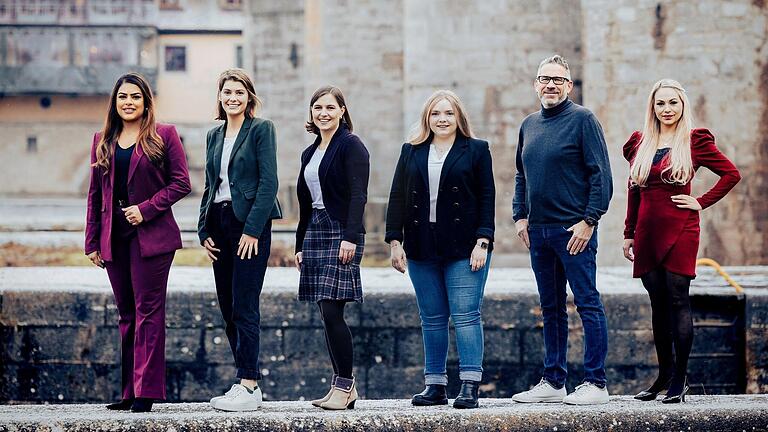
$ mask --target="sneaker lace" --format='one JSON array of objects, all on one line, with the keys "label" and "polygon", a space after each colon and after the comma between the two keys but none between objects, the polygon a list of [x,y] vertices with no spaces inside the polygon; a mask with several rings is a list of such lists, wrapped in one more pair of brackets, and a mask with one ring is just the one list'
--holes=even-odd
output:
[{"label": "sneaker lace", "polygon": [[542,378],[539,383],[532,388],[531,391],[537,390],[546,385],[546,386],[552,386],[543,378]]},{"label": "sneaker lace", "polygon": [[240,395],[248,393],[246,389],[241,385],[233,385],[233,386],[229,392],[227,392],[227,395],[232,398],[235,398]]},{"label": "sneaker lace", "polygon": [[227,396],[231,396],[235,395],[238,391],[239,387],[237,384],[233,384],[231,388],[223,395]]}]

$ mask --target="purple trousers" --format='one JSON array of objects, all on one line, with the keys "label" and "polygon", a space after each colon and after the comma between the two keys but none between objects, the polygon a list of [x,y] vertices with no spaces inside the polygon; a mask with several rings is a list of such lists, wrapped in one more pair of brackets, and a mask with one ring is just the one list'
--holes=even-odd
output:
[{"label": "purple trousers", "polygon": [[119,327],[121,343],[122,399],[138,398],[165,399],[166,393],[165,344],[165,306],[168,275],[175,252],[144,258],[140,255],[138,238],[135,233],[122,235],[118,232],[113,232],[113,261],[104,263],[112,286],[119,315]]}]

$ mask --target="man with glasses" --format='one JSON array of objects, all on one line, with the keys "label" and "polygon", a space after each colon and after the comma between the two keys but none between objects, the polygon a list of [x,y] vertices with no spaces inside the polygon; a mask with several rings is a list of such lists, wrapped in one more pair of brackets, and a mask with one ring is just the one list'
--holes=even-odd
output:
[{"label": "man with glasses", "polygon": [[[556,55],[541,61],[534,86],[542,106],[541,110],[528,116],[521,125],[516,160],[517,168],[513,214],[518,235],[530,252],[532,267],[536,278],[543,317],[543,333],[545,349],[544,370],[542,380],[530,390],[514,395],[513,400],[520,402],[561,402],[580,405],[608,403],[604,363],[607,352],[607,328],[605,314],[596,285],[597,224],[600,218],[607,210],[612,193],[612,179],[606,145],[600,123],[590,111],[567,98],[574,87],[568,65],[563,57]],[[568,319],[566,304],[566,281],[570,287],[584,328],[584,382],[566,396]]]}]

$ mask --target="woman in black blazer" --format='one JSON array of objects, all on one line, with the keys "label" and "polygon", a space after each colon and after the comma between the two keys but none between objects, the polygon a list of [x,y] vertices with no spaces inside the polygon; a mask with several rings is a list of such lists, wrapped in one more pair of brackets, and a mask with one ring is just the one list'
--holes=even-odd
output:
[{"label": "woman in black blazer", "polygon": [[201,201],[198,228],[199,239],[212,262],[219,305],[226,325],[226,334],[234,357],[238,381],[225,395],[212,398],[210,402],[213,408],[228,411],[250,411],[258,409],[262,402],[262,393],[257,383],[261,376],[259,364],[260,338],[259,299],[270,253],[272,219],[281,218],[281,212],[276,196],[278,190],[275,129],[272,121],[254,116],[261,103],[255,93],[252,80],[243,69],[230,69],[223,72],[218,79],[217,119],[226,122],[210,130],[207,136],[205,187]]},{"label": "woman in black blazer", "polygon": [[447,404],[446,386],[448,382],[446,368],[449,335],[448,330],[449,317],[453,320],[460,363],[461,391],[452,405],[456,408],[478,408],[478,387],[482,378],[483,338],[481,315],[482,300],[494,237],[495,188],[488,142],[473,138],[469,122],[459,98],[451,91],[439,90],[426,101],[416,131],[403,146],[394,176],[388,204],[385,241],[390,244],[392,266],[403,274],[407,269],[415,290],[421,318],[425,353],[425,374],[426,390],[412,397],[412,404],[418,406]]},{"label": "woman in black blazer", "polygon": [[366,203],[369,174],[369,154],[361,140],[354,133],[351,118],[342,93],[337,87],[327,86],[317,90],[311,98],[306,129],[318,137],[303,153],[297,187],[300,215],[296,236],[295,263],[300,272],[299,300],[318,302],[323,320],[326,340],[334,372],[329,393],[324,398],[312,401],[313,405],[326,409],[340,410],[353,408],[358,396],[352,371],[353,363],[352,335],[344,319],[344,305],[350,301],[362,302],[362,288],[359,268],[364,246],[363,212]]}]

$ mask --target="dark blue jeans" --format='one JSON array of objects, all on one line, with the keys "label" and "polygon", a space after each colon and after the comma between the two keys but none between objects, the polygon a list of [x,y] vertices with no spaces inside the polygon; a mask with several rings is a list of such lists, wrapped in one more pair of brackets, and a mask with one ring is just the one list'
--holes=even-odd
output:
[{"label": "dark blue jeans", "polygon": [[245,227],[235,216],[230,202],[215,204],[211,207],[209,231],[217,248],[222,251],[217,254],[218,259],[213,262],[213,268],[218,301],[226,326],[226,334],[234,357],[237,370],[236,378],[249,379],[262,379],[259,364],[260,338],[260,322],[259,299],[262,288],[270,252],[271,240],[271,220],[266,223],[258,242],[258,254],[250,258],[242,259],[237,255],[238,243]]},{"label": "dark blue jeans", "polygon": [[573,234],[567,230],[568,226],[554,225],[531,225],[529,231],[531,264],[537,281],[543,317],[543,332],[545,348],[544,370],[543,377],[556,387],[563,387],[567,377],[567,354],[568,320],[566,305],[566,282],[570,285],[576,307],[582,321],[584,334],[584,381],[590,382],[602,387],[606,385],[605,368],[605,361],[607,353],[607,327],[605,314],[599,293],[596,288],[596,268],[597,234],[596,228],[585,251],[572,256],[567,249],[567,244]]}]

